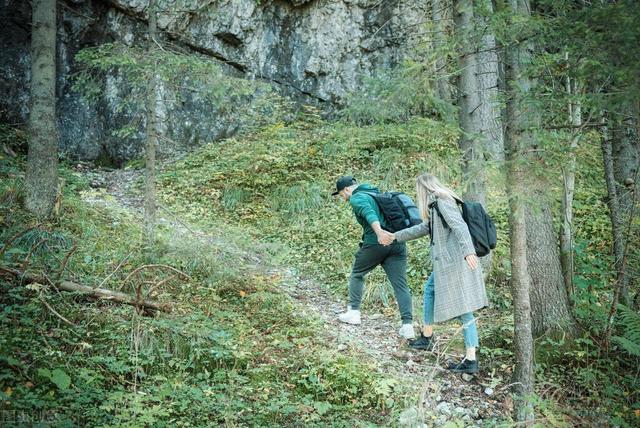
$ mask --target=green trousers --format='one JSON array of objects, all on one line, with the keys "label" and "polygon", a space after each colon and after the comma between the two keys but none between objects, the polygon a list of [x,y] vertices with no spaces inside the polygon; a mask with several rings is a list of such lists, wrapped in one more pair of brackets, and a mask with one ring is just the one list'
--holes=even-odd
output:
[{"label": "green trousers", "polygon": [[412,323],[412,299],[410,290],[408,286],[406,273],[407,267],[407,251],[406,244],[400,243],[394,243],[389,246],[383,246],[379,244],[363,243],[361,247],[356,253],[349,284],[349,304],[352,309],[359,310],[364,286],[364,276],[380,264],[391,283],[403,323]]}]

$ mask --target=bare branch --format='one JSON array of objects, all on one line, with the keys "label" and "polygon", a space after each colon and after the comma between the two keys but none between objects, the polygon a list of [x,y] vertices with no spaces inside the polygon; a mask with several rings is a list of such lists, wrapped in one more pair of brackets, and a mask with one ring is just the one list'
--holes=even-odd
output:
[{"label": "bare branch", "polygon": [[50,306],[44,298],[40,294],[39,299],[45,306],[51,312],[61,320],[67,324],[73,327],[77,327],[77,325],[76,325],[67,319],[57,312],[54,308]]},{"label": "bare branch", "polygon": [[125,256],[111,273],[106,277],[103,280],[98,286],[97,288],[101,288],[106,282],[109,278],[115,274],[124,263],[132,254],[133,253],[129,253],[129,254]]}]

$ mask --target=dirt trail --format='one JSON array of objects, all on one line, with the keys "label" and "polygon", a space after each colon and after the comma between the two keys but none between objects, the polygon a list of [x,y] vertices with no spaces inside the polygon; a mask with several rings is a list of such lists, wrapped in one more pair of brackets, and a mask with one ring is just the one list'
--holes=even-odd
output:
[{"label": "dirt trail", "polygon": [[[422,392],[420,403],[400,403],[407,408],[398,422],[400,426],[442,426],[450,420],[462,421],[465,427],[483,426],[486,421],[503,417],[510,412],[512,403],[504,386],[492,385],[492,376],[483,365],[482,353],[478,354],[482,372],[476,376],[453,374],[443,369],[447,360],[458,360],[460,355],[452,354],[448,347],[451,337],[459,334],[459,326],[453,323],[437,329],[438,344],[436,352],[415,351],[410,349],[398,334],[399,321],[381,313],[373,313],[364,308],[361,326],[354,326],[341,323],[337,320],[337,315],[345,310],[346,304],[328,291],[327,287],[312,279],[303,277],[289,267],[269,267],[267,273],[279,278],[282,289],[297,301],[301,316],[310,316],[320,320],[324,328],[324,337],[317,338],[338,352],[366,356],[367,360],[375,363],[379,371],[403,384]],[[77,169],[88,175],[96,192],[85,199],[91,203],[114,205],[141,214],[142,206],[142,196],[138,190],[143,171],[136,170],[101,170],[80,164]],[[190,239],[209,239],[205,231],[196,231],[166,211],[158,210],[158,221],[172,226],[180,233],[188,234]],[[258,257],[245,254],[244,259],[255,260],[257,269],[265,270]]]}]

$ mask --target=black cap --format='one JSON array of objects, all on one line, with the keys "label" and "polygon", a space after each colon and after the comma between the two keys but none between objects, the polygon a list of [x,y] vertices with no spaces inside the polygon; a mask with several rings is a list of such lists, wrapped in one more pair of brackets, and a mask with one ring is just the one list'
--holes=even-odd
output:
[{"label": "black cap", "polygon": [[357,182],[355,178],[351,176],[342,176],[337,180],[336,185],[336,191],[332,193],[332,196],[338,195],[339,192],[345,188],[357,183],[355,182]]}]

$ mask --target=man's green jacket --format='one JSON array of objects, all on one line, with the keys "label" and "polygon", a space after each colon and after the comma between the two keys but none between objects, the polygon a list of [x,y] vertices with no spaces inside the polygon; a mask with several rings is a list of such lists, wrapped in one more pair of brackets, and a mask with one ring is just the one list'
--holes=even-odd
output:
[{"label": "man's green jacket", "polygon": [[362,226],[364,231],[363,236],[363,242],[377,244],[379,239],[370,225],[376,221],[380,222],[383,229],[386,225],[384,218],[374,198],[366,193],[380,193],[379,189],[369,184],[363,183],[356,188],[349,200],[358,223]]}]

